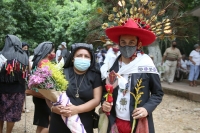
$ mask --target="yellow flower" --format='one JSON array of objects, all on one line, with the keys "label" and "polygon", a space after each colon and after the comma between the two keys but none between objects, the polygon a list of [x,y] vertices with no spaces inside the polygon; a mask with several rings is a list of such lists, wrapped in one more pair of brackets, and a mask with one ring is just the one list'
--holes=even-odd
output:
[{"label": "yellow flower", "polygon": [[140,0],[140,2],[144,5],[146,5],[148,2],[148,0]]},{"label": "yellow flower", "polygon": [[155,9],[156,5],[156,3],[152,1],[150,1],[148,5],[149,8],[151,9]]},{"label": "yellow flower", "polygon": [[119,11],[116,15],[118,16],[116,17],[121,17],[122,15],[121,11],[120,13]]},{"label": "yellow flower", "polygon": [[132,8],[131,7],[130,12],[131,15],[134,14],[134,9]]},{"label": "yellow flower", "polygon": [[157,16],[155,15],[154,14],[151,18],[151,21],[156,21],[157,20]]},{"label": "yellow flower", "polygon": [[125,19],[124,17],[120,19],[120,23],[124,23],[126,21],[126,17]]},{"label": "yellow flower", "polygon": [[124,7],[126,3],[125,2],[124,0],[120,0],[118,3],[118,5],[122,7],[123,6]]},{"label": "yellow flower", "polygon": [[156,32],[156,35],[159,35],[163,32],[158,31],[160,32]]},{"label": "yellow flower", "polygon": [[172,30],[170,29],[166,30],[164,30],[164,33],[167,34],[171,34],[172,32]]},{"label": "yellow flower", "polygon": [[110,14],[108,17],[109,22],[110,21],[114,20],[114,16],[115,18],[114,14]]},{"label": "yellow flower", "polygon": [[137,1],[135,0],[130,0],[130,3],[133,4]]},{"label": "yellow flower", "polygon": [[104,23],[103,25],[102,23],[102,28],[104,29],[108,28],[108,23]]},{"label": "yellow flower", "polygon": [[161,22],[157,22],[156,25],[157,28],[161,28],[162,26]]},{"label": "yellow flower", "polygon": [[163,15],[165,12],[165,10],[160,10],[162,11],[159,11],[158,15]]},{"label": "yellow flower", "polygon": [[175,35],[173,33],[170,37],[171,40],[174,40],[175,39]]},{"label": "yellow flower", "polygon": [[126,8],[122,10],[123,14],[126,14],[128,11],[128,9]]},{"label": "yellow flower", "polygon": [[118,12],[118,8],[117,7],[113,7],[113,11],[116,12]]},{"label": "yellow flower", "polygon": [[57,66],[56,68],[56,64],[49,62],[47,63],[45,63],[44,66],[48,66],[50,71],[51,71],[53,80],[55,81],[55,84],[56,88],[54,88],[58,91],[65,91],[67,89],[68,81],[66,79],[64,73],[63,75],[63,71],[62,69],[60,70]]},{"label": "yellow flower", "polygon": [[171,26],[167,26],[163,29],[166,30],[167,30],[171,28]]},{"label": "yellow flower", "polygon": [[103,11],[101,7],[98,7],[97,10],[97,11],[100,15]]},{"label": "yellow flower", "polygon": [[139,13],[138,12],[135,16],[137,19],[139,17]]},{"label": "yellow flower", "polygon": [[164,26],[168,26],[172,24],[169,22],[164,24],[166,25]]},{"label": "yellow flower", "polygon": [[149,24],[150,20],[146,20],[146,23]]},{"label": "yellow flower", "polygon": [[162,34],[158,37],[162,40],[164,39],[164,34]]}]

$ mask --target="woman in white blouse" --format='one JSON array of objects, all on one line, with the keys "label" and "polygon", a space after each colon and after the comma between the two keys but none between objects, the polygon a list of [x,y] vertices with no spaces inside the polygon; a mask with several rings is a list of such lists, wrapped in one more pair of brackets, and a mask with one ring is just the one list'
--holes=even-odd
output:
[{"label": "woman in white blouse", "polygon": [[195,81],[196,81],[199,75],[199,71],[200,59],[200,48],[199,44],[195,44],[194,46],[194,50],[190,53],[189,57],[190,63],[191,61],[190,66],[190,71],[188,80],[190,81],[189,85],[193,87],[193,86],[197,86]]}]

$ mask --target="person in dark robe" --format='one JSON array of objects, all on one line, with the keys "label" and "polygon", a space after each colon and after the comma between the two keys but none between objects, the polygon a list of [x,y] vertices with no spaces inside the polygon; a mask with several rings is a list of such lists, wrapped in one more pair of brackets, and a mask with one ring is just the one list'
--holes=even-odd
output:
[{"label": "person in dark robe", "polygon": [[[50,114],[50,109],[47,104],[45,98],[39,98],[43,96],[37,97],[33,96],[33,102],[35,106],[34,115],[33,125],[37,125],[36,133],[48,133],[49,124]],[[36,69],[37,67],[41,68],[43,64],[53,60],[55,58],[55,54],[54,45],[52,42],[44,42],[40,44],[34,49],[34,56],[32,61],[33,61],[32,69]]]},{"label": "person in dark robe", "polygon": [[92,44],[78,43],[71,45],[71,53],[64,66],[64,71],[66,78],[67,79],[69,83],[66,92],[69,98],[72,105],[61,106],[61,105],[51,107],[52,109],[50,125],[49,133],[71,133],[71,132],[62,119],[61,116],[62,115],[66,117],[69,117],[73,115],[78,114],[85,129],[87,133],[93,133],[93,118],[92,116],[95,110],[95,106],[96,108],[100,103],[102,91],[101,80],[100,72],[96,67],[95,56],[93,52],[93,48]]},{"label": "person in dark robe", "polygon": [[[23,105],[23,104],[25,97],[25,78],[27,78],[28,74],[28,57],[26,53],[22,50],[22,44],[18,37],[17,37],[13,35],[7,35],[5,40],[5,44],[3,49],[1,53],[1,57],[0,80],[0,133],[4,132],[3,131],[3,127],[4,123],[5,120],[7,122],[6,133],[11,133],[15,123],[21,120],[21,116]],[[2,56],[6,59],[7,60],[2,60]]]}]

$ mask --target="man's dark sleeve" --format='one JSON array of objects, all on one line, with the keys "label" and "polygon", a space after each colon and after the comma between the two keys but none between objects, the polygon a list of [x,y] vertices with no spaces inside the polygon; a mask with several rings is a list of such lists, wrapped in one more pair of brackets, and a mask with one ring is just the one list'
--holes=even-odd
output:
[{"label": "man's dark sleeve", "polygon": [[159,105],[162,100],[162,98],[164,94],[161,86],[160,81],[158,74],[148,74],[148,75],[150,79],[149,87],[151,94],[150,98],[149,99],[143,106],[147,111],[149,115],[150,114],[154,111],[153,110],[158,106],[156,105]]},{"label": "man's dark sleeve", "polygon": [[66,56],[68,52],[66,49],[63,49],[61,52],[61,56],[63,57],[67,57]]},{"label": "man's dark sleeve", "polygon": [[101,103],[102,105],[105,100],[106,100],[105,97],[104,97],[107,92],[105,87],[106,81],[106,80],[105,78],[102,82],[102,96]]}]

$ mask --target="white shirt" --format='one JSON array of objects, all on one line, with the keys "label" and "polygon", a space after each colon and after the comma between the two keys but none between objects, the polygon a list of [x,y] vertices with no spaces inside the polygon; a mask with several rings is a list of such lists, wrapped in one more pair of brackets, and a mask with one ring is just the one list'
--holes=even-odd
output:
[{"label": "white shirt", "polygon": [[35,55],[30,55],[32,56],[29,56],[30,67],[32,67],[33,61],[32,60],[34,56]]},{"label": "white shirt", "polygon": [[97,54],[98,62],[98,63],[103,62],[103,58],[101,52],[101,51]]},{"label": "white shirt", "polygon": [[61,54],[61,50],[59,48],[56,52],[56,63],[58,63],[58,59]]},{"label": "white shirt", "polygon": [[[193,61],[197,64],[195,65],[200,65],[200,53],[195,50],[193,50],[190,54],[189,56],[191,56]],[[189,64],[192,65],[193,65],[193,63]]]},{"label": "white shirt", "polygon": [[188,61],[187,60],[183,61],[181,58],[181,67],[185,69],[187,69]]},{"label": "white shirt", "polygon": [[116,55],[111,47],[108,51],[107,51],[107,55],[106,53],[104,63],[105,65],[106,63],[110,66],[112,66],[114,63],[116,59],[120,54],[119,50],[117,54]]},{"label": "white shirt", "polygon": [[[129,94],[130,90],[130,88],[131,78],[129,82],[128,92],[127,92],[124,96],[122,91],[121,93],[121,88],[119,88],[118,93],[116,104],[115,110],[116,112],[116,116],[120,119],[128,121],[130,121],[130,113],[129,109],[130,101],[130,92]],[[123,76],[128,82],[128,78],[129,74],[124,74]],[[126,103],[125,106],[122,102],[122,105],[120,102],[121,100]],[[127,64],[122,63],[122,66],[124,66]],[[124,87],[123,89],[125,89]]]}]

